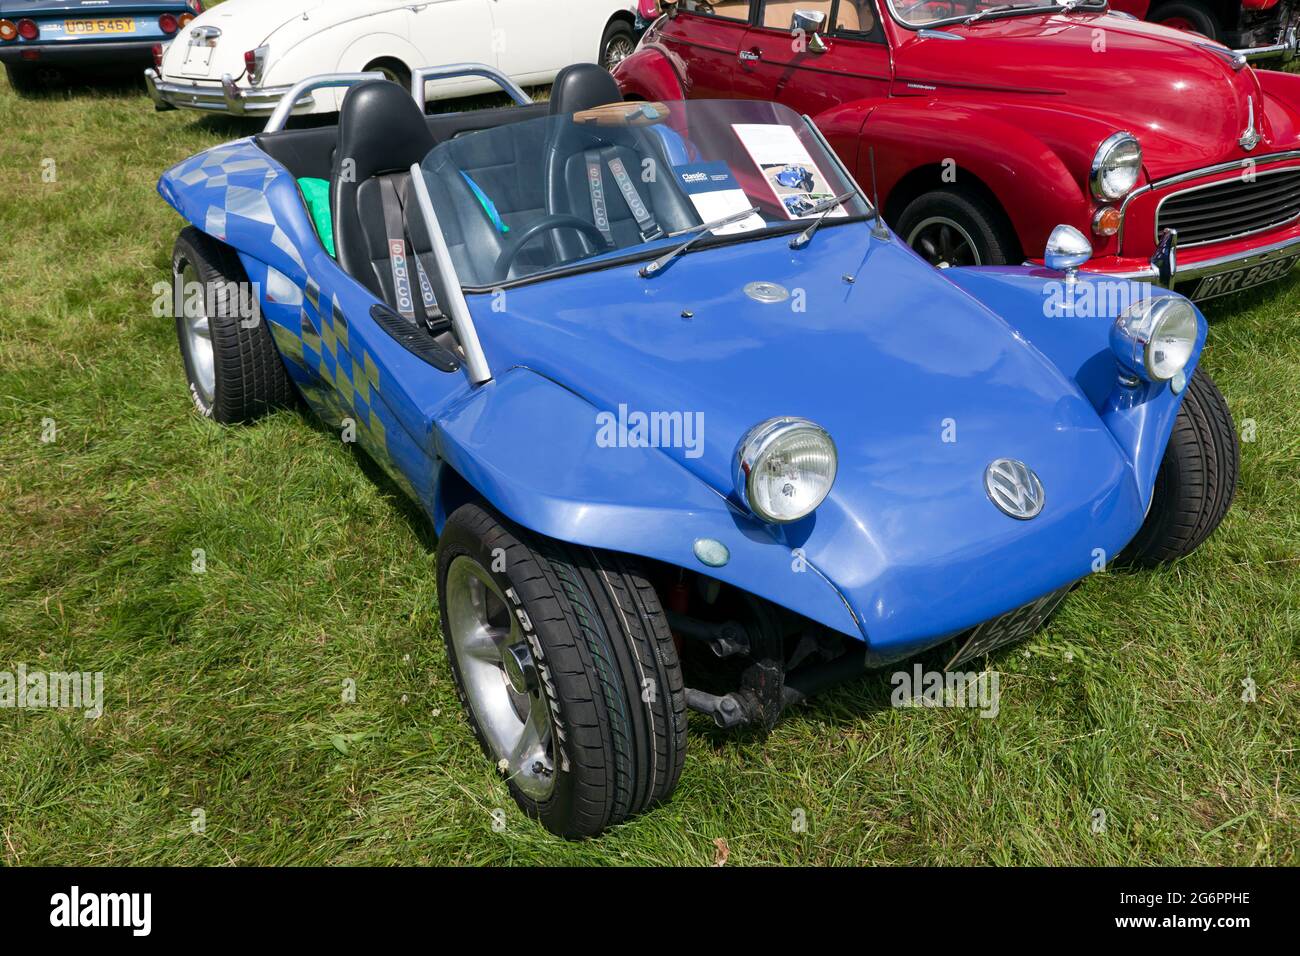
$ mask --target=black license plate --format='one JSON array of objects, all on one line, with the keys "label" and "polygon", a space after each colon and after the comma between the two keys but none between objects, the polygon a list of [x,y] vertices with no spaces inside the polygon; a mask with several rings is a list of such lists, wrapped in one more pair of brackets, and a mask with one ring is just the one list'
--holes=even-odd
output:
[{"label": "black license plate", "polygon": [[1225,272],[1203,278],[1190,296],[1193,300],[1202,300],[1244,290],[1280,279],[1287,275],[1300,259],[1299,253],[1259,264]]},{"label": "black license plate", "polygon": [[997,649],[1027,638],[1040,628],[1062,602],[1073,585],[1068,585],[1019,608],[1000,616],[981,623],[971,630],[955,655],[945,666],[945,670],[950,670],[977,657],[985,655]]}]

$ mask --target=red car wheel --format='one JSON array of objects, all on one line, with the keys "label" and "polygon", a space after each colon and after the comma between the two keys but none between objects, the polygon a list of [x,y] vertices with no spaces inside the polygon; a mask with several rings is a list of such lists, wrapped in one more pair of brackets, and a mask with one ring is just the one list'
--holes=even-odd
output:
[{"label": "red car wheel", "polygon": [[1192,0],[1175,0],[1158,6],[1148,15],[1151,21],[1182,31],[1202,34],[1212,39],[1219,39],[1218,23],[1212,13],[1205,6]]}]

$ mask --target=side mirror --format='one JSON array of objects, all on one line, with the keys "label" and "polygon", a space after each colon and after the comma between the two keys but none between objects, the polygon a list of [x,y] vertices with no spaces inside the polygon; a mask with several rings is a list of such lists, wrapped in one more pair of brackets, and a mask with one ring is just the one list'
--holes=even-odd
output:
[{"label": "side mirror", "polygon": [[792,16],[791,29],[791,35],[797,37],[804,36],[808,38],[807,49],[814,53],[824,53],[828,49],[821,35],[825,29],[827,17],[826,12],[815,10],[796,10]]},{"label": "side mirror", "polygon": [[1089,261],[1093,255],[1092,245],[1084,234],[1074,227],[1062,224],[1055,227],[1048,239],[1044,256],[1045,263],[1048,269],[1065,273],[1068,279],[1073,280],[1078,267]]}]

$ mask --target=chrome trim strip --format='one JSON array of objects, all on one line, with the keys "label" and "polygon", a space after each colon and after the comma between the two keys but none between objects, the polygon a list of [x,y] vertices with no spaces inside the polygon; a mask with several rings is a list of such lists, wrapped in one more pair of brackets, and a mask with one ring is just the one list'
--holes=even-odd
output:
[{"label": "chrome trim strip", "polygon": [[444,79],[457,77],[476,76],[488,79],[495,83],[519,105],[525,106],[534,104],[532,98],[507,75],[499,70],[486,64],[473,62],[464,62],[442,66],[421,68],[413,71],[411,81],[411,94],[423,110],[426,101],[424,95],[427,83],[430,79]]},{"label": "chrome trim strip", "polygon": [[465,355],[465,369],[472,384],[477,385],[490,381],[493,377],[480,342],[438,219],[419,162],[410,166],[410,175],[429,236],[435,261],[450,301],[446,303],[457,337]]},{"label": "chrome trim strip", "polygon": [[299,98],[318,89],[326,88],[351,87],[372,80],[384,80],[385,76],[376,70],[370,72],[321,74],[312,76],[298,82],[280,99],[270,117],[263,132],[268,133],[278,132],[283,129],[292,113]]},{"label": "chrome trim strip", "polygon": [[1186,172],[1167,177],[1136,189],[1127,196],[1120,207],[1122,219],[1120,229],[1117,235],[1117,250],[1122,255],[1129,206],[1140,196],[1169,186],[1220,173],[1295,159],[1300,159],[1300,150],[1291,150],[1280,153],[1246,158]]},{"label": "chrome trim strip", "polygon": [[1239,52],[1231,49],[1216,41],[1192,39],[1193,44],[1223,57],[1236,72],[1240,72],[1247,64],[1246,58]]},{"label": "chrome trim strip", "polygon": [[[1257,229],[1197,242],[1180,242],[1180,248],[1189,248],[1229,241],[1286,226],[1300,218],[1300,212],[1286,219]],[[1221,180],[1170,193],[1160,199],[1155,212],[1155,235],[1157,244],[1163,231],[1160,227],[1160,216],[1164,205],[1172,199],[1221,186],[1234,181],[1230,180]],[[1257,172],[1257,179],[1272,175],[1291,174],[1300,177],[1300,167],[1282,167]],[[1297,178],[1297,185],[1300,185],[1300,178]]]}]

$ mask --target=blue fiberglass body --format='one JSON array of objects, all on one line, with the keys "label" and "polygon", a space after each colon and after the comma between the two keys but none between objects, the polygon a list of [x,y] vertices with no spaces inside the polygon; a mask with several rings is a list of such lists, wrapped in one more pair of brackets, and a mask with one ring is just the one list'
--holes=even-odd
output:
[{"label": "blue fiberglass body", "polygon": [[[903,657],[1077,580],[1120,551],[1141,526],[1181,399],[1166,383],[1120,387],[1108,338],[1114,317],[1048,318],[1044,291],[1060,274],[1023,268],[933,270],[897,239],[877,239],[866,222],[829,224],[802,250],[780,235],[696,250],[678,259],[664,276],[647,281],[626,263],[510,287],[504,310],[492,293],[466,294],[493,380],[472,386],[464,370],[442,373],[404,349],[370,318],[376,297],[342,270],[320,245],[292,175],[248,139],[194,156],[163,175],[159,192],[187,221],[238,250],[291,375],[313,408],[328,421],[355,420],[360,444],[425,508],[439,531],[450,509],[475,492],[509,518],[548,537],[642,556],[710,575],[867,643],[873,661]],[[838,446],[839,473],[828,499],[809,517],[789,525],[769,525],[751,516],[733,490],[732,465],[738,442],[755,423],[787,414],[823,425]],[[597,414],[621,408],[702,414],[703,440],[698,448],[599,447]],[[996,458],[1022,459],[1039,474],[1046,504],[1035,520],[1019,522],[998,510],[985,495],[983,471]],[[716,538],[730,549],[726,566],[706,569],[692,552],[698,538]],[[757,302],[743,288],[757,279],[787,287],[800,304]],[[1199,332],[1190,377],[1206,334],[1198,313]]]}]

